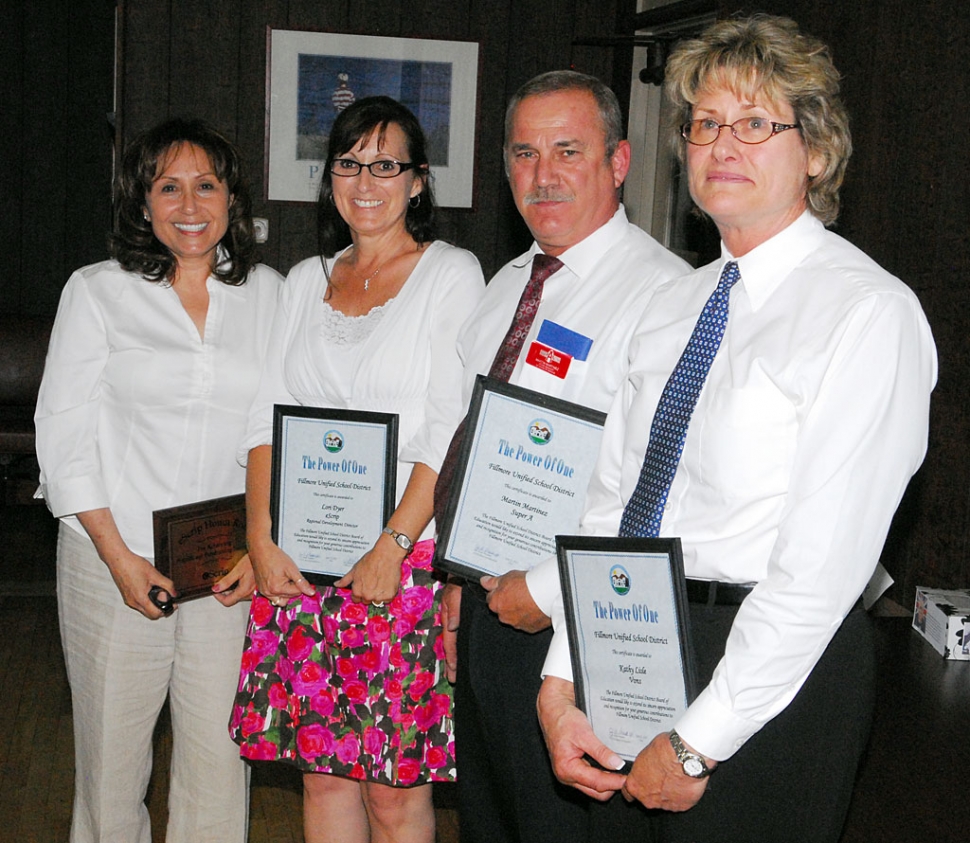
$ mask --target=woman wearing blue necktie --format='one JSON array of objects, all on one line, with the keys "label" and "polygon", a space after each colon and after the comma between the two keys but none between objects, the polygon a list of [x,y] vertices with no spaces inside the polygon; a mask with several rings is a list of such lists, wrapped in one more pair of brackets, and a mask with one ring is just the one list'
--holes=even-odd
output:
[{"label": "woman wearing blue necktie", "polygon": [[695,205],[718,226],[721,258],[657,290],[630,344],[631,375],[610,413],[582,524],[586,534],[677,537],[682,541],[690,615],[701,689],[684,713],[640,750],[628,775],[620,775],[621,758],[595,735],[574,701],[562,608],[548,607],[558,628],[546,663],[538,710],[559,779],[604,802],[617,790],[626,798],[591,814],[601,833],[610,824],[663,841],[838,841],[872,717],[874,662],[870,625],[859,599],[876,566],[894,512],[926,449],[929,399],[938,372],[933,338],[918,301],[905,285],[827,227],[837,218],[840,187],[851,147],[847,116],[838,96],[839,78],[826,48],[787,19],[756,16],[720,22],[675,49],[666,70],[666,92],[680,116],[677,147]]}]

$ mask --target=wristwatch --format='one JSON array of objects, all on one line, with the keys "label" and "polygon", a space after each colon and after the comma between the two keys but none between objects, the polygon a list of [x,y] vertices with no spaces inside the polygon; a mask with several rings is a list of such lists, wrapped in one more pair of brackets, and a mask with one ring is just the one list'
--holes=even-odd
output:
[{"label": "wristwatch", "polygon": [[392,538],[400,547],[406,551],[406,556],[412,552],[414,545],[413,541],[406,535],[395,530],[388,526],[386,526],[382,532],[392,537]]},{"label": "wristwatch", "polygon": [[699,779],[711,775],[713,770],[706,765],[702,757],[687,750],[676,730],[671,730],[668,737],[674,751],[682,765],[684,773],[690,777]]}]

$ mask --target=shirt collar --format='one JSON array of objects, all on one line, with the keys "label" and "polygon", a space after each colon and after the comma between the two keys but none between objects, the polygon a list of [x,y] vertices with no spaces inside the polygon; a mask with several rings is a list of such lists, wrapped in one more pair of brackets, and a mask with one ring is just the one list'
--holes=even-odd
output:
[{"label": "shirt collar", "polygon": [[[210,273],[207,279],[206,284],[209,291],[226,289],[235,291],[237,295],[244,295],[243,291],[238,289],[241,285],[233,285],[227,284],[216,278],[214,273]],[[216,259],[216,269],[226,270],[230,268],[231,264],[230,258],[227,250],[221,244],[217,246]],[[165,281],[158,286],[171,287],[171,281]]]},{"label": "shirt collar", "polygon": [[739,258],[734,258],[722,242],[721,247],[722,251],[721,270],[726,262],[737,260],[743,286],[754,310],[758,309],[784,281],[795,267],[809,254],[817,248],[825,230],[821,222],[806,210],[802,215],[785,229]]},{"label": "shirt collar", "polygon": [[[587,276],[596,268],[602,258],[626,233],[628,222],[624,207],[620,205],[611,219],[584,239],[558,256],[565,266],[571,273],[580,278]],[[514,264],[519,267],[530,265],[534,255],[542,251],[536,242],[523,257],[522,261]]]},{"label": "shirt collar", "polygon": [[[249,294],[243,288],[246,283],[236,285],[228,284],[217,279],[214,274],[211,274],[207,280],[207,286],[210,291],[217,290],[219,295],[227,295],[231,297],[245,297]],[[228,252],[221,244],[218,248],[217,259],[217,268],[225,270],[229,269],[231,263]]]}]

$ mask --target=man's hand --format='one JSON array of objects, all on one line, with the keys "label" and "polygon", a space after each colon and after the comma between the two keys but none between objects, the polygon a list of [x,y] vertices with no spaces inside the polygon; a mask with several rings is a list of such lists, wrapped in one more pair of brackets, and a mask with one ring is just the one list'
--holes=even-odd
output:
[{"label": "man's hand", "polygon": [[[658,808],[675,812],[687,811],[699,801],[706,789],[708,777],[698,779],[687,776],[670,743],[668,733],[664,732],[656,736],[639,754],[622,790],[623,796],[629,801],[637,800],[648,808]],[[703,756],[708,768],[713,768],[718,763]]]},{"label": "man's hand", "polygon": [[513,570],[499,577],[485,576],[481,578],[480,583],[487,592],[487,605],[494,612],[502,623],[526,632],[535,633],[550,627],[551,619],[540,610],[533,599],[526,583],[526,571]]},{"label": "man's hand", "polygon": [[596,738],[584,714],[576,707],[573,683],[557,677],[548,676],[544,679],[537,701],[538,715],[555,774],[559,781],[570,786],[599,801],[607,801],[615,792],[623,787],[626,777],[620,774],[594,768],[583,756],[589,755],[605,768],[617,770],[623,766],[623,760]]},{"label": "man's hand", "polygon": [[449,581],[442,591],[441,609],[442,625],[442,638],[445,654],[445,670],[448,681],[452,683],[456,682],[457,676],[457,635],[460,619],[461,587],[456,581]]}]

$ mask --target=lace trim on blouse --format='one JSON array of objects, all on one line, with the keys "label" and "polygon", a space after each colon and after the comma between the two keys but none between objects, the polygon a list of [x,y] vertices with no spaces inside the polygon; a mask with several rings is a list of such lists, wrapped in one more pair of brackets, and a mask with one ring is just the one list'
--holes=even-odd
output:
[{"label": "lace trim on blouse", "polygon": [[354,345],[359,344],[368,338],[376,329],[388,307],[394,299],[392,298],[382,305],[374,307],[366,314],[358,316],[349,316],[332,308],[328,302],[324,301],[320,329],[321,336],[327,341],[336,345]]}]

